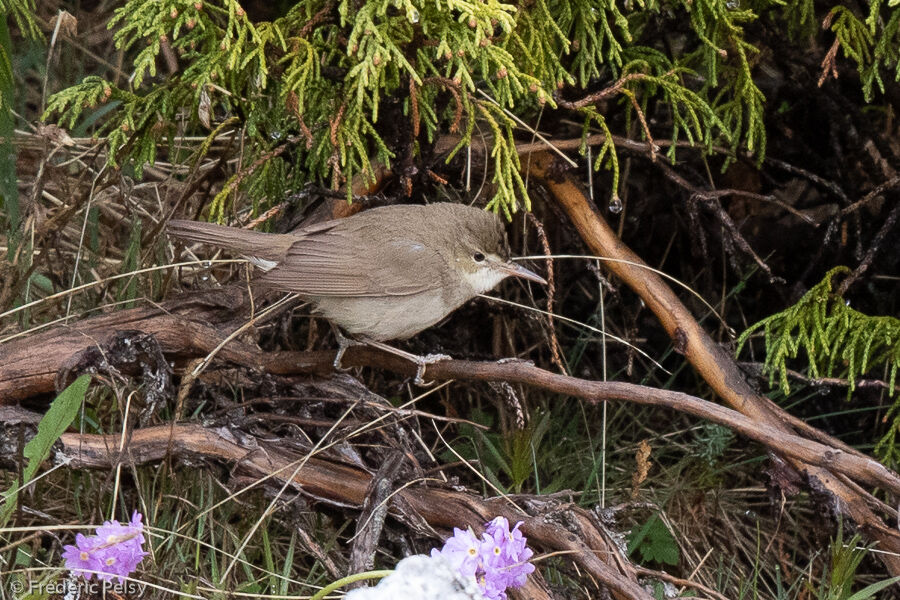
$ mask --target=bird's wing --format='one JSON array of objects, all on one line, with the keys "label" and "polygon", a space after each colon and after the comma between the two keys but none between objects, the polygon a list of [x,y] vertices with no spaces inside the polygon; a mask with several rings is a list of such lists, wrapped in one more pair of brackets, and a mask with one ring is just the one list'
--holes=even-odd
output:
[{"label": "bird's wing", "polygon": [[166,227],[168,234],[185,241],[208,244],[227,249],[251,257],[267,261],[277,262],[282,258],[294,239],[291,235],[267,233],[224,226],[203,222],[176,220],[171,220]]},{"label": "bird's wing", "polygon": [[277,266],[258,277],[259,281],[275,288],[308,296],[333,297],[407,296],[439,287],[442,282],[439,275],[447,268],[443,259],[435,252],[421,243],[402,234],[390,235],[381,238],[376,247],[362,247],[358,241],[359,227],[337,221],[309,228],[293,243]]}]

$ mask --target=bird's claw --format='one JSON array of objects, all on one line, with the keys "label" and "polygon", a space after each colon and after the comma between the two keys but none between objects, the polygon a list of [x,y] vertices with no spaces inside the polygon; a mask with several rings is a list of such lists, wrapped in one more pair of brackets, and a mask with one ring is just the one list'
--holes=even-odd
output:
[{"label": "bird's claw", "polygon": [[416,357],[417,372],[414,381],[415,385],[422,387],[429,387],[434,385],[435,381],[425,382],[423,378],[427,366],[444,360],[452,360],[451,356],[443,354],[429,354],[425,356]]},{"label": "bird's claw", "polygon": [[367,345],[403,358],[412,362],[418,366],[414,382],[418,386],[428,387],[434,382],[426,383],[423,378],[427,365],[444,360],[452,359],[452,357],[444,354],[430,354],[423,356],[416,355],[393,347],[380,341],[368,339],[354,340],[343,335],[336,327],[335,334],[339,344],[339,348],[333,363],[335,370],[342,371],[341,360],[348,347],[355,345]]},{"label": "bird's claw", "polygon": [[352,368],[343,368],[341,364],[342,358],[345,353],[348,346],[340,346],[334,359],[333,363],[333,367],[335,371],[344,373],[350,371]]}]

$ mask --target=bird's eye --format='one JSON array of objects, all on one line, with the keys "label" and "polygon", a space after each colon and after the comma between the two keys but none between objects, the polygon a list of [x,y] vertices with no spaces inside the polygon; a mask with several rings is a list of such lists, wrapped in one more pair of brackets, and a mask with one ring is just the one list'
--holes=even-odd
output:
[{"label": "bird's eye", "polygon": [[476,252],[473,256],[473,259],[477,262],[482,262],[486,259],[484,254],[480,252]]}]

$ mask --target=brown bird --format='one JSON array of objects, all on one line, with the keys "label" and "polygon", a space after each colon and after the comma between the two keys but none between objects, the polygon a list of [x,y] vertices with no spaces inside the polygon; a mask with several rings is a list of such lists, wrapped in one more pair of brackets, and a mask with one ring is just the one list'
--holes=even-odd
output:
[{"label": "brown bird", "polygon": [[[263,271],[256,280],[272,289],[295,293],[312,303],[315,310],[354,339],[401,355],[419,364],[418,383],[426,365],[441,357],[420,357],[394,349],[381,342],[406,339],[433,325],[473,297],[490,290],[509,275],[544,284],[544,278],[511,261],[504,226],[495,214],[461,204],[439,203],[424,206],[399,205],[374,208],[346,218],[305,227],[286,234],[271,234],[199,222],[172,220],[168,225],[168,234],[183,240],[214,245],[243,255]],[[350,341],[339,335],[341,346],[335,361],[336,368]]]}]

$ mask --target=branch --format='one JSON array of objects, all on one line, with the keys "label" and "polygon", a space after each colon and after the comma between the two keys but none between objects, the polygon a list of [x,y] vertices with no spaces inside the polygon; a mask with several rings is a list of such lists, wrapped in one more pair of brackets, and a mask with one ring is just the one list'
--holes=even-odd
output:
[{"label": "branch", "polygon": [[[551,372],[524,361],[496,362],[481,362],[461,360],[446,360],[427,365],[425,378],[435,380],[466,380],[517,383],[558,394],[580,398],[595,405],[607,401],[625,401],[643,405],[669,408],[725,426],[765,446],[771,451],[817,466],[831,469],[855,480],[887,489],[900,496],[900,476],[871,458],[798,436],[779,426],[754,420],[736,411],[685,393],[622,382],[606,382],[587,380]],[[271,373],[286,375],[327,369],[335,357],[332,351],[304,352],[283,351],[265,354],[261,361]],[[408,375],[416,374],[416,366],[411,362],[377,349],[356,346],[348,349],[342,361],[344,365],[381,367]]]},{"label": "branch", "polygon": [[646,79],[648,76],[642,73],[631,73],[622,77],[611,85],[597,92],[588,95],[576,101],[566,101],[558,92],[554,94],[554,101],[561,107],[574,110],[582,108],[613,96],[621,92],[626,84],[631,81]]},{"label": "branch", "polygon": [[[123,335],[133,337],[136,332],[154,336],[167,359],[184,361],[208,354],[228,336],[228,331],[238,325],[228,322],[249,306],[249,297],[241,287],[227,287],[217,290],[184,295],[158,308],[139,308],[90,318],[69,326],[59,327],[1,346],[6,366],[0,374],[0,398],[9,403],[39,394],[51,393],[68,381],[56,381],[59,373],[67,373],[69,378],[96,367],[88,361],[100,348],[102,356]],[[554,374],[529,364],[458,361],[443,361],[428,366],[426,376],[433,379],[448,379],[515,382],[594,401],[620,400],[675,409],[726,426],[787,456],[820,467],[830,468],[860,482],[883,487],[900,495],[900,481],[895,474],[873,459],[833,443],[824,435],[816,442],[796,435],[786,425],[782,414],[774,407],[762,404],[772,417],[761,420],[687,394],[620,382],[596,382]],[[261,353],[255,346],[233,339],[216,355],[219,359],[276,375],[325,374],[332,372],[333,351]],[[366,347],[351,347],[346,354],[345,365],[383,367],[407,375],[415,374],[415,367],[404,359]],[[723,353],[718,359],[732,365],[733,361]],[[737,373],[731,380],[746,385]],[[753,407],[754,397],[748,396],[746,402]],[[685,329],[692,324],[682,320]]]},{"label": "branch", "polygon": [[[900,202],[898,202],[890,212],[879,230],[874,237],[870,246],[860,263],[849,276],[842,281],[837,292],[839,295],[843,296],[852,284],[867,271],[888,235],[895,227],[900,216]],[[894,178],[899,181],[900,178]]]},{"label": "branch", "polygon": [[[529,175],[544,183],[570,218],[586,244],[595,254],[616,259],[606,267],[633,289],[653,312],[673,341],[675,350],[686,358],[703,378],[728,405],[744,414],[757,424],[791,434],[791,430],[780,418],[768,399],[760,395],[747,383],[732,357],[710,337],[662,278],[645,267],[641,258],[624,245],[604,220],[592,210],[581,188],[570,180],[548,153],[533,154],[523,163],[528,165]],[[842,481],[827,469],[792,459],[792,465],[798,470],[807,472],[813,486],[828,491],[833,495],[839,510],[848,514],[866,534],[879,543],[879,556],[892,574],[900,574],[900,533],[886,525],[869,507],[870,499]]]},{"label": "branch", "polygon": [[[832,469],[860,482],[883,487],[900,495],[900,478],[881,464],[866,456],[798,436],[784,426],[780,417],[773,423],[749,418],[738,412],[684,393],[621,382],[597,382],[553,373],[524,362],[501,363],[448,360],[429,365],[425,376],[438,380],[502,381],[527,385],[556,393],[582,398],[593,403],[609,400],[622,400],[644,405],[667,407],[726,426],[766,446],[772,451],[813,465]],[[200,302],[208,293],[180,301],[181,308],[190,307],[191,320],[164,310],[141,308],[88,319],[71,327],[63,327],[5,346],[8,368],[0,376],[0,396],[7,400],[48,392],[65,385],[67,381],[56,382],[57,373],[65,372],[70,379],[97,366],[86,363],[86,357],[98,355],[94,349],[108,350],[121,335],[132,337],[138,332],[155,336],[167,358],[189,359],[209,353],[227,336],[226,332],[192,319],[198,318],[213,324],[223,320]],[[332,371],[334,351],[299,352],[285,351],[265,353],[246,343],[233,340],[222,348],[217,357],[256,370],[284,376],[302,374],[326,374]],[[415,374],[416,366],[397,356],[373,348],[355,346],[348,349],[343,361],[345,365],[378,367],[409,375]],[[219,311],[230,314],[241,308],[240,288],[226,288],[220,291]]]},{"label": "branch", "polygon": [[[364,503],[373,475],[358,466],[316,456],[294,454],[279,443],[245,434],[238,438],[194,424],[149,427],[134,431],[122,456],[117,455],[119,435],[64,434],[60,439],[62,449],[57,455],[58,459],[67,461],[70,468],[113,468],[121,462],[130,465],[148,464],[170,458],[213,460],[234,464],[238,472],[261,483],[272,478],[283,483],[292,475],[291,486],[305,495],[340,506],[360,507]],[[524,521],[522,529],[532,543],[548,551],[568,554],[594,578],[608,587],[619,600],[651,600],[651,596],[636,582],[633,571],[625,565],[624,572],[616,570],[599,557],[606,557],[614,564],[618,553],[614,546],[606,542],[587,511],[570,505],[561,511],[541,496],[515,497],[519,506],[540,507],[544,509],[536,514],[522,514],[506,498],[482,499],[469,493],[435,487],[419,485],[399,488],[389,506],[389,513],[413,528],[421,517],[435,528],[470,527],[479,532],[488,520],[501,514],[512,522]],[[552,597],[536,578],[529,578],[528,585],[517,593],[520,598],[548,600]],[[401,507],[408,507],[411,514],[404,512]]]}]

